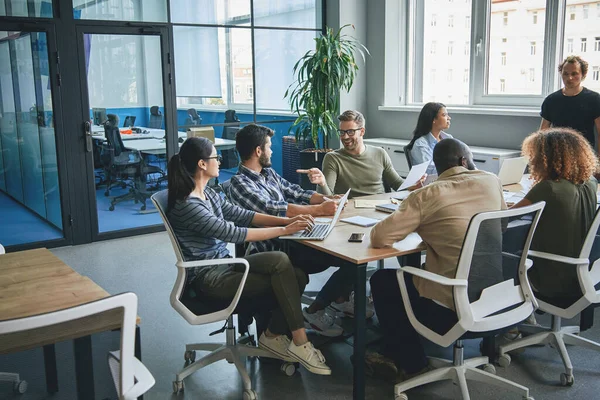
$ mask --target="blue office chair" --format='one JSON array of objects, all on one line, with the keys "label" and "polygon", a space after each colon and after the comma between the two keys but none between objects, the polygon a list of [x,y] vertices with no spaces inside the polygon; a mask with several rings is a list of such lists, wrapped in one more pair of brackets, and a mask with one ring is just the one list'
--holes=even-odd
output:
[{"label": "blue office chair", "polygon": [[[222,138],[225,139],[235,140],[237,132],[240,128],[240,121],[236,114],[236,111],[230,109],[225,112],[225,116],[224,123],[229,125],[224,126],[223,131]],[[221,153],[222,157],[221,168],[224,169],[234,168],[238,166],[239,162],[239,156],[236,149],[228,149],[226,150],[222,150]]]}]

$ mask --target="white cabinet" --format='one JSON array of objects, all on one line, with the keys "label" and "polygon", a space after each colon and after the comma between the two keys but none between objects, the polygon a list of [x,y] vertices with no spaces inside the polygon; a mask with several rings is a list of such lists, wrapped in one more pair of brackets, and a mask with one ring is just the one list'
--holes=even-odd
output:
[{"label": "white cabinet", "polygon": [[[502,163],[504,159],[518,157],[520,156],[520,151],[507,149],[493,148],[470,146],[473,155],[474,161],[478,169],[498,174]],[[409,140],[386,138],[373,138],[364,140],[365,144],[381,147],[389,154],[395,170],[403,177],[407,175],[409,170],[403,148],[409,143]]]},{"label": "white cabinet", "polygon": [[377,146],[383,148],[387,152],[390,157],[395,170],[396,170],[401,177],[406,177],[409,171],[408,165],[404,151],[404,146],[409,145],[409,140],[381,138],[374,138],[372,139],[365,139],[364,142],[369,145]]}]

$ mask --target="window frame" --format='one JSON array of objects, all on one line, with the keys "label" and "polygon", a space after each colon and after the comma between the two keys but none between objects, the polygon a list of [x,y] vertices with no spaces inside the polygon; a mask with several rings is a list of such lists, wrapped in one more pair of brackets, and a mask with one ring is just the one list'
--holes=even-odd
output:
[{"label": "window frame", "polygon": [[[541,93],[536,95],[498,94],[487,94],[489,84],[487,80],[489,57],[490,19],[491,0],[472,0],[469,67],[469,104],[448,104],[455,109],[486,109],[505,108],[530,110],[539,107],[545,97],[560,87],[560,76],[553,66],[558,65],[563,54],[564,26],[568,17],[566,0],[546,0],[543,50],[541,66],[552,66],[543,68]],[[384,104],[380,109],[391,109],[404,106],[410,108],[424,104],[423,95],[424,72],[423,67],[423,34],[425,26],[424,15],[424,2],[417,0],[386,0],[385,34],[387,38],[396,37],[401,40],[386,40],[385,48],[384,73],[386,83],[384,97]]]}]

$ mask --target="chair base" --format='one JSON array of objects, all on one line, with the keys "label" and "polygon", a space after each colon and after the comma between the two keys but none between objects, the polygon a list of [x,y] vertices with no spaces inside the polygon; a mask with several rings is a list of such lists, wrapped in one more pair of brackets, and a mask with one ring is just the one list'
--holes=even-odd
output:
[{"label": "chair base", "polygon": [[[266,350],[256,347],[251,344],[242,344],[248,341],[247,337],[243,336],[238,340],[235,339],[236,331],[232,324],[232,316],[228,321],[228,327],[226,330],[226,343],[199,343],[186,345],[186,363],[188,359],[188,352],[199,351],[207,351],[211,352],[198,360],[194,360],[195,356],[189,361],[193,361],[184,367],[176,376],[173,386],[175,392],[179,391],[183,389],[183,380],[200,369],[220,360],[224,360],[235,365],[242,379],[244,396],[248,393],[253,392],[251,381],[245,366],[245,359],[248,357],[264,357],[281,359],[274,354]],[[286,375],[291,376],[295,371],[295,363],[284,362],[281,369]]]},{"label": "chair base", "polygon": [[549,344],[557,350],[562,359],[565,369],[565,373],[561,375],[561,382],[564,386],[568,386],[572,385],[574,381],[573,374],[573,367],[565,345],[578,345],[590,350],[600,351],[600,344],[579,336],[579,327],[575,326],[560,327],[560,317],[553,316],[553,328],[538,326],[529,326],[519,327],[523,332],[532,333],[532,335],[513,341],[514,342],[499,347],[499,358],[502,362],[502,366],[508,366],[511,358],[504,356],[509,352],[529,346],[544,344]]},{"label": "chair base", "polygon": [[[478,357],[462,361],[463,348],[455,346],[455,360],[453,361],[436,358],[429,358],[430,365],[436,369],[410,379],[394,386],[395,400],[407,400],[408,396],[405,392],[413,388],[434,382],[445,380],[451,380],[460,390],[463,400],[469,400],[470,396],[468,391],[467,380],[477,381],[519,394],[525,399],[532,400],[529,394],[529,389],[523,386],[503,378],[495,375],[495,369],[489,363],[488,357]],[[479,366],[484,366],[484,370],[478,369]]]},{"label": "chair base", "polygon": [[28,385],[26,381],[20,379],[20,375],[16,373],[10,373],[0,372],[0,382],[4,381],[13,383],[13,390],[15,393],[22,394],[26,392]]}]

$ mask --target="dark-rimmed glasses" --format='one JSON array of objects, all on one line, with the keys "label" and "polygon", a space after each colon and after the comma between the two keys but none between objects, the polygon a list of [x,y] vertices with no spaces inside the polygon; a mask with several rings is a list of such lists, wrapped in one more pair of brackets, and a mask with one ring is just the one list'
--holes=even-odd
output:
[{"label": "dark-rimmed glasses", "polygon": [[218,155],[210,157],[205,158],[205,160],[214,159],[216,159],[218,163],[221,163],[223,159],[222,156],[223,155],[218,154]]},{"label": "dark-rimmed glasses", "polygon": [[362,129],[362,127],[359,127],[361,128],[342,130],[340,128],[338,131],[340,137],[347,135],[350,137],[351,137],[355,136],[356,132]]}]

